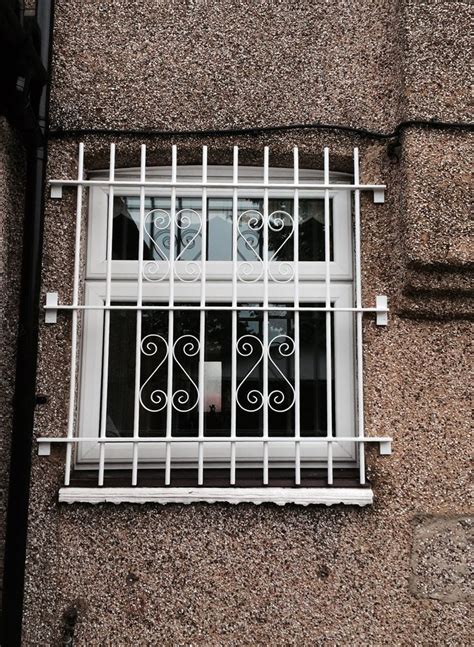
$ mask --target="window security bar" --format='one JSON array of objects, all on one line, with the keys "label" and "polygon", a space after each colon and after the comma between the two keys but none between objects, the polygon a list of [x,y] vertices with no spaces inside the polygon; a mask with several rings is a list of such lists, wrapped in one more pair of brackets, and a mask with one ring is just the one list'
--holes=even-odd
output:
[{"label": "window security bar", "polygon": [[[46,294],[45,323],[56,324],[58,311],[72,312],[71,362],[67,437],[39,437],[39,455],[49,455],[52,443],[66,444],[65,486],[70,484],[74,448],[86,443],[98,446],[98,485],[103,487],[107,447],[131,446],[131,485],[138,486],[139,448],[157,444],[164,449],[162,458],[166,486],[170,486],[174,447],[190,445],[196,450],[197,486],[203,485],[204,469],[212,466],[205,449],[223,445],[231,451],[228,460],[230,486],[235,486],[239,448],[261,446],[262,485],[268,486],[272,459],[270,450],[277,445],[291,447],[295,486],[301,485],[301,472],[308,457],[302,449],[322,445],[328,485],[333,485],[334,446],[356,447],[360,483],[365,484],[365,444],[378,443],[381,455],[391,453],[391,438],[364,436],[362,315],[375,313],[377,325],[387,325],[388,306],[386,296],[377,296],[375,307],[362,306],[360,191],[373,191],[374,203],[383,203],[385,186],[360,183],[358,149],[354,149],[353,183],[330,183],[329,150],[324,148],[324,174],[322,183],[301,182],[297,147],[294,151],[293,182],[274,182],[269,179],[269,148],[264,148],[263,181],[239,181],[238,147],[234,147],[231,182],[208,179],[207,147],[203,147],[200,181],[178,181],[177,148],[172,146],[171,180],[147,180],[146,147],[142,144],[139,179],[116,179],[115,145],[111,145],[108,179],[86,179],[84,175],[84,145],[80,143],[77,180],[51,180],[51,198],[61,199],[63,186],[77,188],[73,298],[70,304],[59,304],[57,292]],[[111,315],[115,312],[135,311],[136,324],[133,414],[133,430],[131,436],[112,435],[107,427],[110,353]],[[230,428],[224,437],[206,434],[206,367],[207,317],[213,313],[228,312],[230,317],[231,358],[230,363]],[[77,434],[78,333],[80,318],[96,311],[103,317],[102,368],[100,386],[100,422],[97,436]],[[99,187],[108,193],[105,271],[105,297],[101,303],[81,303],[81,217],[85,190]],[[301,355],[302,321],[310,312],[324,315],[325,430],[323,435],[301,433],[301,387],[302,363],[308,363]],[[135,303],[116,303],[113,249],[115,192],[126,189],[139,195],[138,238]],[[208,189],[227,189],[232,202],[232,251],[229,265],[229,304],[212,305],[208,272]],[[331,198],[334,191],[345,191],[354,196],[354,305],[335,306],[331,279],[332,225]],[[334,348],[338,341],[334,328],[334,317],[343,313],[354,314],[356,350],[356,432],[353,436],[337,428],[333,412],[340,403],[334,401]],[[303,235],[300,214],[301,192],[323,197],[324,275],[314,280],[324,286],[323,304],[316,305],[303,301],[300,244]],[[165,415],[163,435],[142,432],[141,419],[145,411]],[[259,435],[245,435],[237,423],[242,412],[258,413],[261,427]],[[167,320],[167,333],[159,329],[145,336],[143,319],[146,313],[163,312]],[[196,333],[178,334],[177,321],[181,312],[197,313],[199,320]],[[197,414],[196,434],[175,433],[177,417],[191,412]],[[165,189],[169,196],[169,207],[146,210],[147,193]],[[291,191],[292,210],[271,210],[269,201],[276,191]],[[200,198],[200,209],[178,208],[177,201],[182,189],[196,191]],[[291,417],[290,435],[275,434],[270,424],[276,413]],[[261,192],[261,207],[244,210],[238,204],[246,190]],[[292,285],[291,303],[276,303],[272,287]],[[240,336],[241,317],[251,310],[259,328]],[[195,286],[190,303],[182,303],[177,289],[185,284]],[[276,334],[271,320],[275,313],[289,321],[285,330]],[[144,358],[156,355],[157,367],[148,375],[142,375]],[[150,401],[144,401],[144,387],[151,384],[161,370],[165,381],[155,382]],[[155,286],[166,285],[166,299],[154,295]],[[147,242],[154,255],[152,260],[143,258]],[[178,372],[189,381],[186,387],[176,381]],[[190,358],[197,358],[196,373],[191,375]],[[198,257],[189,257],[190,250],[200,249]],[[257,289],[245,296],[245,288],[249,286]],[[160,345],[164,356],[157,356]],[[278,379],[284,386],[274,386]]]},{"label": "window security bar", "polygon": [[[45,318],[45,323],[57,323],[57,310],[71,311],[74,310],[112,310],[125,311],[123,310],[142,311],[150,310],[155,311],[202,311],[248,311],[250,306],[238,306],[234,307],[221,305],[217,306],[208,305],[202,306],[184,305],[172,306],[159,304],[151,306],[144,304],[139,306],[135,305],[79,305],[75,306],[71,305],[62,305],[58,304],[58,293],[47,293],[44,309],[46,313]],[[376,296],[376,307],[371,307],[363,308],[361,312],[368,313],[374,313],[377,315],[376,320],[377,325],[386,325],[387,321],[388,308],[386,296]],[[355,307],[315,307],[307,306],[304,311],[309,312],[360,312],[361,310]],[[270,312],[276,310],[275,306],[262,306],[252,305],[251,310],[258,312]],[[297,312],[299,308],[285,305],[285,311]]]}]

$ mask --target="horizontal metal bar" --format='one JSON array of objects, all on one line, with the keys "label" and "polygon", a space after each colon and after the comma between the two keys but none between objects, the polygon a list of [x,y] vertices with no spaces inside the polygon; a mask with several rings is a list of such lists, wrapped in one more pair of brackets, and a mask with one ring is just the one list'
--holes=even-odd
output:
[{"label": "horizontal metal bar", "polygon": [[70,448],[72,444],[91,443],[96,443],[100,446],[106,444],[112,445],[117,444],[130,444],[135,447],[141,444],[163,443],[170,447],[169,443],[195,443],[200,446],[212,443],[228,443],[232,446],[247,443],[263,443],[267,446],[276,443],[294,444],[298,446],[311,443],[325,444],[329,446],[340,443],[357,443],[365,446],[366,443],[378,443],[380,455],[390,455],[392,439],[388,437],[339,437],[335,436],[317,437],[237,437],[233,436],[223,437],[211,437],[207,436],[193,437],[130,437],[130,438],[118,437],[77,437],[73,438],[57,437],[42,437],[37,439],[38,445],[38,454],[45,457],[51,453],[51,443],[65,444]]},{"label": "horizontal metal bar", "polygon": [[176,188],[199,189],[205,188],[228,189],[281,189],[292,190],[296,189],[309,190],[366,190],[379,192],[385,190],[386,185],[370,184],[346,184],[316,183],[280,183],[230,182],[218,182],[212,181],[204,182],[200,181],[196,182],[187,182],[157,181],[149,180],[145,182],[138,180],[109,180],[105,179],[101,180],[68,180],[52,179],[49,183],[53,186],[101,186],[124,187]]},{"label": "horizontal metal bar", "polygon": [[128,310],[135,311],[139,310],[176,311],[188,310],[195,311],[264,311],[268,312],[282,310],[280,311],[315,312],[356,312],[379,313],[389,313],[388,307],[384,308],[374,307],[363,308],[347,307],[300,307],[279,305],[271,306],[202,306],[198,305],[194,306],[186,305],[182,306],[178,305],[173,306],[165,305],[105,305],[47,305],[43,306],[45,310],[63,310],[67,311],[80,310]]},{"label": "horizontal metal bar", "polygon": [[170,442],[179,443],[200,443],[204,442],[211,443],[215,442],[226,443],[268,442],[303,443],[375,443],[387,443],[392,441],[392,437],[340,437],[334,436],[302,437],[285,437],[269,436],[268,438],[258,437],[213,437],[209,436],[199,437],[166,437],[76,437],[72,438],[62,437],[41,437],[37,439],[39,445],[46,443],[58,443],[62,444],[92,442],[114,444],[114,443],[125,444],[129,444],[166,443]]}]

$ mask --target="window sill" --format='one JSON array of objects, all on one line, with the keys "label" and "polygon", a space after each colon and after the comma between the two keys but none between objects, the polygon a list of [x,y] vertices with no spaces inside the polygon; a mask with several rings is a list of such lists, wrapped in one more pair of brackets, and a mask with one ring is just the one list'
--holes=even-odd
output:
[{"label": "window sill", "polygon": [[173,503],[188,504],[196,502],[216,503],[221,502],[233,504],[244,503],[260,504],[265,503],[274,503],[281,506],[289,503],[301,505],[324,505],[328,506],[339,504],[365,506],[373,503],[373,490],[369,487],[345,488],[291,488],[271,487],[249,488],[228,487],[222,488],[197,487],[193,488],[179,487],[62,487],[59,492],[59,502],[72,503],[89,503],[93,504],[104,503],[155,503],[162,504]]}]

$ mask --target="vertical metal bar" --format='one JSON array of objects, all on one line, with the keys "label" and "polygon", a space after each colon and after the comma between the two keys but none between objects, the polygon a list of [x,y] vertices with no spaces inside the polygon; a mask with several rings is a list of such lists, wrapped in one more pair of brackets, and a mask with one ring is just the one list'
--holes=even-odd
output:
[{"label": "vertical metal bar", "polygon": [[[72,439],[74,431],[75,407],[76,380],[77,372],[77,344],[78,310],[73,309],[72,314],[71,364],[70,381],[68,422],[67,437]],[[80,266],[81,244],[81,229],[83,186],[79,183],[77,187],[76,210],[75,236],[74,276],[73,281],[73,306],[77,306],[79,302],[79,282]],[[72,443],[68,443],[66,451],[65,478],[65,485],[69,487],[70,481],[71,466],[72,456]],[[84,161],[84,143],[79,143],[78,170],[78,181],[83,181]]]},{"label": "vertical metal bar", "polygon": [[[301,480],[301,445],[298,441],[300,437],[300,316],[299,309],[300,305],[299,300],[299,189],[294,189],[294,233],[294,304],[295,308],[294,315],[294,337],[295,353],[294,366],[295,406],[294,413],[295,435],[295,484],[300,486]],[[294,182],[296,186],[299,182],[299,163],[298,148],[294,147]]]},{"label": "vertical metal bar", "polygon": [[[354,196],[355,238],[355,271],[356,293],[356,337],[357,359],[357,400],[358,422],[358,434],[359,438],[364,438],[364,412],[363,389],[363,345],[362,296],[361,263],[361,242],[360,219],[360,189],[355,189]],[[361,485],[365,483],[365,443],[358,443],[359,451],[359,476]],[[355,147],[353,160],[354,162],[354,184],[358,185],[360,181],[359,172],[359,150]]]},{"label": "vertical metal bar", "polygon": [[[333,433],[332,406],[332,367],[331,312],[326,310],[326,397],[327,419],[327,437],[332,439]],[[324,195],[324,222],[325,244],[325,307],[329,309],[331,307],[330,260],[330,201],[329,190],[325,188]],[[327,479],[330,486],[333,482],[333,451],[332,442],[327,442]],[[324,149],[324,184],[328,186],[330,177],[329,168],[329,150],[326,146]]]},{"label": "vertical metal bar", "polygon": [[[230,484],[235,486],[236,476],[236,421],[237,407],[236,395],[237,385],[237,336],[238,314],[236,309],[237,305],[237,266],[238,260],[237,256],[238,222],[238,189],[234,186],[233,193],[232,226],[232,313],[231,376],[231,431]],[[238,182],[238,146],[233,147],[233,183],[235,186]]]},{"label": "vertical metal bar", "polygon": [[205,333],[206,319],[206,314],[205,310],[206,302],[206,271],[207,249],[207,189],[206,185],[207,181],[207,146],[203,146],[202,155],[202,201],[201,216],[202,220],[201,237],[201,282],[200,311],[199,356],[199,377],[198,381],[199,389],[199,423],[198,436],[200,440],[198,443],[198,485],[203,485],[204,453],[204,444],[202,440],[204,437],[204,402],[205,396],[204,389],[205,343],[206,337]]},{"label": "vertical metal bar", "polygon": [[[143,303],[143,257],[145,214],[145,188],[144,184],[146,179],[146,146],[142,144],[141,149],[140,172],[140,180],[141,184],[140,189],[138,258],[137,289],[136,336],[135,371],[134,402],[134,418],[133,435],[134,439],[139,439],[140,397],[141,360],[142,320],[142,310],[140,309]],[[139,443],[135,442],[133,446],[132,473],[132,486],[137,486],[138,468],[138,459]]]},{"label": "vertical metal bar", "polygon": [[[268,437],[269,439],[268,418],[269,409],[268,394],[269,390],[268,379],[269,329],[269,318],[268,309],[263,312],[263,346],[264,350],[263,361],[263,484],[268,485],[269,459]],[[263,277],[264,289],[264,307],[268,308],[269,297],[268,293],[269,265],[268,257],[269,239],[269,229],[268,196],[269,192],[267,186],[269,182],[269,147],[264,147],[264,184],[263,207],[263,265],[264,273]]]},{"label": "vertical metal bar", "polygon": [[[106,290],[104,318],[103,358],[102,381],[101,408],[101,414],[100,437],[105,439],[106,435],[107,409],[108,381],[109,355],[110,329],[110,309],[107,308],[111,303],[112,253],[113,227],[114,197],[114,187],[111,183],[109,186],[109,196],[107,226],[106,278]],[[100,443],[99,456],[99,466],[98,485],[102,487],[104,480],[105,443]],[[113,183],[115,172],[115,144],[111,144],[110,149],[109,181]]]},{"label": "vertical metal bar", "polygon": [[[174,312],[171,308],[169,312],[168,347],[167,399],[166,438],[170,439],[172,436],[173,396],[173,363],[174,359],[173,354],[174,332]],[[174,306],[174,297],[175,247],[176,215],[176,188],[174,185],[171,189],[170,229],[169,266],[169,307]],[[166,442],[165,471],[165,484],[170,486],[171,476],[171,442]],[[174,184],[177,180],[177,148],[175,144],[172,147],[172,168],[171,179]]]}]

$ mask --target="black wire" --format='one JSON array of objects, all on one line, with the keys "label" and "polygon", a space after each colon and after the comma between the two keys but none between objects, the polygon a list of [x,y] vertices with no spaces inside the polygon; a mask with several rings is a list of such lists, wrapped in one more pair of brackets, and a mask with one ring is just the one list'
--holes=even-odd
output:
[{"label": "black wire", "polygon": [[49,134],[51,138],[71,137],[91,135],[116,135],[139,136],[207,136],[244,135],[256,135],[262,133],[281,132],[297,130],[321,130],[345,132],[374,139],[386,140],[398,137],[402,130],[411,127],[419,127],[428,129],[474,131],[474,125],[470,123],[456,122],[445,122],[434,120],[410,120],[399,123],[393,131],[389,132],[376,131],[360,127],[321,123],[295,124],[218,129],[202,130],[181,130],[177,131],[153,129],[110,129],[100,128],[50,129]]}]

